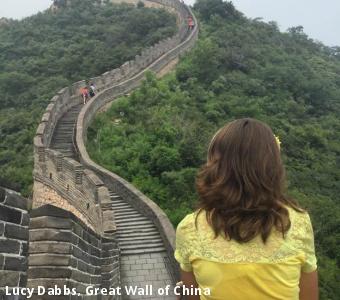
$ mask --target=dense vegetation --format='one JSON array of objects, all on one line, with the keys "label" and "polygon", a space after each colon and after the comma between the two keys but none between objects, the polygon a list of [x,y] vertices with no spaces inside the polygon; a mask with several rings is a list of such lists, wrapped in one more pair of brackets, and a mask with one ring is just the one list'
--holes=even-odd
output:
[{"label": "dense vegetation", "polygon": [[140,4],[139,9],[129,5],[115,5],[108,3],[103,6],[97,6],[93,0],[73,0],[71,6],[61,9],[54,13],[47,11],[25,19],[21,21],[12,20],[0,26],[0,93],[1,97],[0,118],[0,185],[20,191],[27,195],[30,191],[32,182],[33,151],[32,146],[33,137],[38,123],[49,100],[58,90],[76,81],[92,77],[119,66],[141,52],[141,49],[154,44],[161,39],[173,35],[176,29],[174,17],[163,10],[143,8]]},{"label": "dense vegetation", "polygon": [[195,176],[199,167],[205,160],[207,146],[214,132],[228,121],[243,117],[252,117],[268,122],[282,142],[282,152],[288,171],[290,194],[310,210],[314,224],[321,280],[321,299],[336,299],[340,294],[340,202],[340,62],[337,49],[329,48],[308,38],[301,27],[292,28],[285,33],[280,32],[275,22],[265,23],[259,20],[248,20],[229,3],[218,0],[198,0],[195,9],[201,22],[201,35],[197,46],[179,63],[176,72],[159,81],[151,73],[142,86],[130,96],[115,102],[107,112],[98,116],[89,132],[89,151],[96,161],[130,181],[160,205],[168,214],[175,226],[184,215],[192,210],[197,200],[194,187]]}]

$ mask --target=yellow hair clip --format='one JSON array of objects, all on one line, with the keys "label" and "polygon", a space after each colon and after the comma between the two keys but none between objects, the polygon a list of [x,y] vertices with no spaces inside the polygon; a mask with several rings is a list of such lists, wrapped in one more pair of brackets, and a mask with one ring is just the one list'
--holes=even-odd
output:
[{"label": "yellow hair clip", "polygon": [[274,135],[277,143],[279,147],[280,149],[281,147],[281,142],[278,136]]}]

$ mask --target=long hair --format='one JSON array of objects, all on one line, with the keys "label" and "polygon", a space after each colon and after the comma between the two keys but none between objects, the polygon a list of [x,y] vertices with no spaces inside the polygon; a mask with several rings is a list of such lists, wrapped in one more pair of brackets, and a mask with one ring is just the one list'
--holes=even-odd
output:
[{"label": "long hair", "polygon": [[287,205],[300,212],[304,211],[295,202],[284,195],[285,189],[285,170],[281,158],[279,145],[271,129],[266,124],[254,119],[246,118],[233,121],[222,128],[216,133],[211,142],[208,151],[207,163],[202,167],[197,176],[196,185],[199,197],[199,213],[206,212],[207,221],[213,227],[216,237],[222,232],[229,240],[233,239],[241,243],[245,243],[260,235],[265,244],[273,228],[281,232],[284,237],[291,225]]}]

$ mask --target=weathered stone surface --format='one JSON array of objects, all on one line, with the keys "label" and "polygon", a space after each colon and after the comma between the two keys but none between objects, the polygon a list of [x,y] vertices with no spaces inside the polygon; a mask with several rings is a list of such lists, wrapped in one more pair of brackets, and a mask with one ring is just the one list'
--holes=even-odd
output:
[{"label": "weathered stone surface", "polygon": [[33,279],[42,278],[70,278],[72,271],[69,267],[43,267],[35,268],[33,267],[28,270],[27,274],[29,278]]},{"label": "weathered stone surface", "polygon": [[22,214],[21,212],[15,209],[2,205],[0,205],[0,220],[13,223],[20,224],[21,220]]},{"label": "weathered stone surface", "polygon": [[70,242],[74,240],[74,236],[72,232],[68,231],[63,231],[56,229],[42,229],[38,230],[34,230],[29,232],[29,235],[30,241],[47,241],[45,240],[52,241],[61,241]]},{"label": "weathered stone surface", "polygon": [[28,265],[31,266],[68,266],[70,263],[70,256],[68,255],[63,255],[43,254],[39,254],[37,255],[30,255],[28,259]]},{"label": "weathered stone surface", "polygon": [[19,254],[20,248],[20,242],[13,240],[2,240],[0,243],[0,253],[18,254]]},{"label": "weathered stone surface", "polygon": [[26,287],[27,283],[27,277],[26,273],[22,273],[20,274],[19,285],[21,287]]},{"label": "weathered stone surface", "polygon": [[[64,284],[65,286],[69,286],[69,280],[65,279],[66,278],[59,279],[55,278],[51,279],[31,279],[29,278],[27,282],[27,287],[36,289],[40,286],[42,286],[46,288],[46,289],[50,288],[54,288],[56,286],[60,288],[63,288]],[[54,299],[56,298],[54,295]]]},{"label": "weathered stone surface", "polygon": [[4,287],[6,286],[13,287],[18,286],[19,283],[20,273],[12,271],[1,271],[0,282],[0,287]]},{"label": "weathered stone surface", "polygon": [[6,193],[5,189],[4,189],[0,187],[0,203],[4,202],[5,201]]},{"label": "weathered stone surface", "polygon": [[90,263],[90,255],[86,252],[82,250],[77,247],[73,247],[73,251],[72,254],[77,258],[87,263]]},{"label": "weathered stone surface", "polygon": [[2,236],[4,232],[5,224],[4,223],[0,221],[0,236]]},{"label": "weathered stone surface", "polygon": [[4,256],[0,254],[0,270],[2,270],[4,266]]},{"label": "weathered stone surface", "polygon": [[24,198],[17,194],[13,192],[8,192],[7,195],[7,199],[6,197],[5,204],[8,206],[18,208],[23,210],[27,210],[28,203],[27,199]]},{"label": "weathered stone surface", "polygon": [[57,217],[49,216],[44,216],[40,217],[36,217],[31,219],[30,228],[34,229],[39,228],[51,228],[66,229],[70,229],[72,225],[72,221],[69,219]]},{"label": "weathered stone surface", "polygon": [[30,221],[29,214],[27,213],[22,213],[22,217],[21,224],[23,226],[28,226]]},{"label": "weathered stone surface", "polygon": [[50,205],[45,205],[33,210],[30,213],[31,219],[32,221],[32,218],[44,216],[49,216],[65,218],[70,218],[70,213],[58,207]]},{"label": "weathered stone surface", "polygon": [[87,273],[81,272],[77,270],[73,270],[71,275],[71,279],[75,280],[79,282],[90,284],[91,282],[91,275]]},{"label": "weathered stone surface", "polygon": [[41,241],[39,242],[31,242],[29,248],[29,253],[32,254],[44,253],[59,254],[69,254],[71,253],[72,247],[70,243],[61,242],[45,241]]},{"label": "weathered stone surface", "polygon": [[4,268],[5,270],[20,271],[25,272],[27,269],[27,258],[25,257],[15,257],[7,256],[5,257]]},{"label": "weathered stone surface", "polygon": [[11,238],[13,239],[28,240],[28,228],[11,224],[6,224],[5,229],[5,234],[4,232],[5,237]]},{"label": "weathered stone surface", "polygon": [[23,242],[21,245],[21,249],[20,254],[22,256],[27,257],[28,251],[28,244],[27,242]]}]

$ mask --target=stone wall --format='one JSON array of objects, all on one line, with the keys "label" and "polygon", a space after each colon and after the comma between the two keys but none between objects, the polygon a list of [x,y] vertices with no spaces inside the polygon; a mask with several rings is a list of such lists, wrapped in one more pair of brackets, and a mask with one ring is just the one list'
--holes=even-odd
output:
[{"label": "stone wall", "polygon": [[103,232],[103,218],[100,205],[109,201],[109,192],[100,179],[90,170],[84,170],[83,166],[78,162],[72,159],[64,157],[61,153],[50,149],[46,149],[42,154],[43,158],[34,170],[35,183],[34,184],[34,194],[33,209],[45,204],[51,204],[69,210],[93,229],[99,234]]},{"label": "stone wall", "polygon": [[[196,42],[198,35],[198,27],[196,26],[186,39],[157,59],[139,73],[124,81],[104,90],[98,94],[84,106],[79,115],[76,130],[76,143],[81,163],[87,168],[95,172],[102,180],[108,188],[118,194],[138,210],[154,222],[162,236],[165,245],[167,249],[175,277],[178,270],[178,265],[174,259],[173,255],[175,244],[175,232],[173,227],[168,218],[160,208],[151,200],[124,179],[100,166],[91,160],[87,152],[86,147],[87,131],[88,127],[93,120],[97,112],[101,110],[106,105],[118,97],[127,93],[136,88],[144,78],[145,72],[150,71],[157,73],[163,68],[180,55],[189,50]],[[190,13],[194,18],[195,25],[198,21],[187,7],[186,14]],[[177,2],[169,0],[166,2]],[[165,2],[160,0],[156,2]]]},{"label": "stone wall", "polygon": [[14,192],[0,188],[0,300],[4,292],[6,285],[10,288],[17,287],[24,287],[26,284],[28,237],[29,216],[27,212],[30,205],[29,201],[23,198],[18,194]]},{"label": "stone wall", "polygon": [[[119,263],[119,252],[118,247],[113,236],[109,237],[104,237],[97,234],[84,223],[71,213],[62,209],[50,205],[46,205],[36,209],[32,210],[30,214],[30,219],[29,236],[30,242],[29,246],[28,271],[27,287],[33,288],[37,291],[39,286],[46,288],[57,286],[64,291],[64,286],[70,290],[75,289],[79,295],[74,299],[93,299],[90,295],[86,295],[86,287],[91,286],[95,288],[114,288],[120,286]],[[34,299],[55,299],[55,296],[43,296],[35,295]],[[71,299],[64,292],[57,299]],[[103,297],[100,299],[120,299],[120,296],[108,298]]]},{"label": "stone wall", "polygon": [[[88,127],[97,112],[104,106],[118,97],[136,88],[144,78],[147,71],[151,71],[157,73],[193,46],[197,39],[198,33],[198,26],[188,33],[187,22],[188,15],[193,15],[196,25],[197,21],[188,7],[177,0],[153,0],[151,1],[177,12],[178,33],[171,38],[168,38],[145,50],[133,60],[126,62],[119,68],[106,72],[100,76],[88,80],[94,82],[98,92],[83,108],[79,115],[75,128],[76,136],[74,143],[75,147],[78,151],[78,157],[81,163],[65,157],[60,153],[49,148],[55,127],[58,121],[65,112],[82,101],[79,91],[85,85],[85,81],[81,81],[61,90],[52,100],[45,112],[34,139],[34,176],[35,184],[34,189],[33,206],[38,207],[45,204],[52,203],[57,206],[69,210],[100,236],[103,232],[107,222],[103,222],[103,216],[100,208],[101,204],[109,201],[108,194],[108,188],[117,193],[142,213],[153,221],[161,234],[170,258],[173,272],[177,273],[177,265],[173,258],[175,231],[169,220],[162,210],[152,201],[123,179],[99,166],[90,159],[85,148]],[[114,223],[106,226],[114,229]]]},{"label": "stone wall", "polygon": [[[75,288],[79,294],[73,299],[91,299],[90,295],[85,295],[86,287],[90,286],[104,288],[115,288],[120,286],[120,258],[118,246],[115,240],[114,234],[99,235],[86,224],[69,211],[50,205],[46,205],[30,210],[31,202],[12,191],[0,188],[0,299],[25,299],[25,297],[4,296],[7,289],[11,295],[14,288],[22,288],[26,287],[33,288],[37,291],[39,286],[47,289],[55,285],[60,288],[66,287],[70,289]],[[55,299],[55,296],[41,295],[36,295],[31,299]],[[101,299],[121,299],[118,297],[101,297]],[[58,299],[71,299],[67,295],[58,297]]]},{"label": "stone wall", "polygon": [[[38,127],[34,141],[34,178],[35,182],[33,198],[34,207],[48,203],[48,197],[44,197],[40,186],[46,186],[56,191],[58,196],[50,198],[56,199],[53,204],[65,208],[65,202],[69,202],[72,212],[92,226],[99,234],[102,230],[103,217],[99,208],[101,203],[107,202],[108,191],[94,174],[84,168],[74,160],[65,157],[60,153],[49,149],[54,130],[58,121],[65,112],[82,101],[80,89],[86,85],[85,81],[80,81],[61,90],[52,99],[46,110]],[[178,22],[178,32],[172,38],[168,38],[145,50],[133,60],[126,62],[119,68],[106,72],[100,76],[88,79],[96,85],[98,92],[102,91],[100,99],[109,98],[118,95],[137,86],[144,75],[143,71],[147,68],[153,71],[157,71],[179,55],[186,47],[187,41],[182,42],[187,36],[187,28],[186,21],[189,11],[179,0],[152,0],[152,2],[176,11]],[[193,42],[196,36],[192,35],[189,42]]]}]

